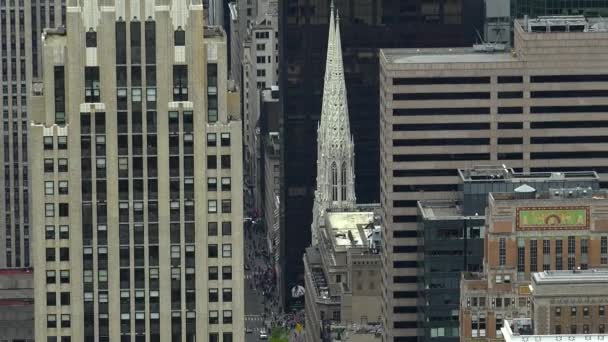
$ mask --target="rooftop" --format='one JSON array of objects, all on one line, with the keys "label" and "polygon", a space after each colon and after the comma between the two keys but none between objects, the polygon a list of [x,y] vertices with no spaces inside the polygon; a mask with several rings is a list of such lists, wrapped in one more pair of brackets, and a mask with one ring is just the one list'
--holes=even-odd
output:
[{"label": "rooftop", "polygon": [[460,47],[458,48],[419,48],[397,49],[381,49],[382,53],[389,63],[404,64],[423,64],[446,63],[484,63],[507,62],[514,62],[519,60],[510,53],[498,50],[487,51],[476,47],[464,48]]},{"label": "rooftop", "polygon": [[542,16],[532,19],[525,18],[522,20],[517,20],[516,23],[522,27],[526,32],[539,33],[547,33],[580,32],[604,32],[608,31],[608,20],[600,17],[592,18],[591,17],[587,18],[579,15],[574,15],[570,16]]},{"label": "rooftop", "polygon": [[517,192],[517,188],[515,192],[494,192],[490,193],[490,198],[495,201],[509,201],[532,200],[568,200],[579,199],[602,200],[608,199],[608,191],[603,189],[601,190],[596,190],[589,188],[576,187],[578,188],[566,188],[552,189],[548,191],[537,192],[531,187],[532,191],[527,191]]},{"label": "rooftop", "polygon": [[595,180],[599,181],[599,175],[594,171],[580,171],[558,172],[534,172],[522,173],[514,172],[512,168],[509,168],[503,164],[504,165],[482,165],[467,169],[459,169],[458,171],[462,182],[489,181],[500,181],[506,179],[508,179],[513,182],[524,182],[528,180],[533,180],[537,182],[540,180],[545,180],[550,181],[570,179],[585,180]]},{"label": "rooftop", "polygon": [[608,334],[572,334],[550,335],[534,335],[532,331],[532,320],[529,318],[518,318],[510,320],[505,320],[501,330],[503,337],[506,342],[527,342],[531,341],[538,342],[548,342],[565,341],[572,342],[595,341],[604,341]]},{"label": "rooftop", "polygon": [[580,283],[584,284],[595,283],[604,283],[608,284],[608,270],[590,269],[592,270],[555,271],[550,271],[536,272],[532,274],[533,283],[541,285],[546,284],[575,284]]},{"label": "rooftop", "polygon": [[451,218],[456,219],[463,219],[464,217],[462,213],[463,211],[459,201],[455,200],[424,200],[418,202],[418,206],[422,214],[423,218],[428,220],[437,219],[447,219]]},{"label": "rooftop", "polygon": [[374,226],[374,212],[370,211],[355,211],[343,212],[326,212],[326,224],[329,232],[333,233],[334,241],[334,245],[338,247],[345,247],[349,246],[362,247],[368,245],[368,237],[372,234]]}]

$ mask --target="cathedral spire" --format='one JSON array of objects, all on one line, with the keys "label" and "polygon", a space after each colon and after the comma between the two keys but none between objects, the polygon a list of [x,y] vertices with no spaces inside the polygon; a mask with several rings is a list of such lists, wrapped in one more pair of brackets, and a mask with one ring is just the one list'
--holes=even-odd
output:
[{"label": "cathedral spire", "polygon": [[312,235],[312,244],[317,245],[319,227],[324,225],[326,209],[341,210],[347,210],[355,208],[354,171],[354,143],[350,131],[348,107],[341,44],[339,15],[334,16],[333,0],[330,11],[327,55],[320,123],[317,132],[317,185],[313,210]]}]

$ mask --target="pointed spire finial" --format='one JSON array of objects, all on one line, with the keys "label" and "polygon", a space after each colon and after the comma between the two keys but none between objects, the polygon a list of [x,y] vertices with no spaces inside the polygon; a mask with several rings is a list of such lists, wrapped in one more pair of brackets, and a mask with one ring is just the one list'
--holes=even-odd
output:
[{"label": "pointed spire finial", "polygon": [[340,9],[336,9],[336,24],[339,24],[340,19],[339,10]]}]

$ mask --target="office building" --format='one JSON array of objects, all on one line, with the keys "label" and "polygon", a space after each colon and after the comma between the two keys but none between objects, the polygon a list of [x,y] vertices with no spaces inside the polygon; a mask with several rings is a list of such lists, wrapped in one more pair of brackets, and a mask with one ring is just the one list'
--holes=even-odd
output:
[{"label": "office building", "polygon": [[2,336],[2,341],[13,342],[34,342],[34,293],[33,274],[32,269],[24,269],[13,268],[0,270],[0,336]]},{"label": "office building", "polygon": [[608,266],[607,252],[605,246],[608,240],[608,216],[605,211],[608,207],[608,193],[604,190],[591,190],[583,188],[552,189],[546,192],[537,192],[531,186],[528,191],[518,191],[510,193],[490,193],[486,212],[483,273],[464,272],[461,279],[460,314],[460,341],[500,340],[503,319],[529,318],[533,316],[531,286],[531,279],[534,272],[554,270],[576,272],[577,268],[583,270]]},{"label": "office building", "polygon": [[[423,200],[418,203],[419,235],[423,241],[420,251],[424,258],[420,263],[422,276],[418,279],[420,295],[419,300],[420,328],[424,328],[424,338],[428,341],[448,341],[457,342],[459,334],[460,282],[462,272],[481,272],[484,253],[483,244],[486,206],[489,192],[510,192],[517,193],[533,187],[536,191],[546,191],[557,188],[582,188],[590,191],[599,189],[599,176],[594,172],[570,172],[552,173],[548,172],[520,173],[503,166],[481,166],[470,169],[458,169],[459,182],[457,199],[449,200]],[[402,281],[409,278],[396,276],[395,281]]]},{"label": "office building", "polygon": [[258,17],[250,22],[246,30],[246,36],[243,45],[243,58],[241,62],[242,74],[242,81],[244,136],[244,142],[245,148],[244,153],[246,192],[245,204],[247,208],[255,212],[261,212],[263,205],[260,195],[263,191],[260,186],[261,154],[261,135],[259,121],[262,120],[264,102],[269,102],[268,98],[274,97],[274,101],[278,101],[278,12],[278,5],[276,1],[258,1]]},{"label": "office building", "polygon": [[27,98],[32,79],[40,77],[42,70],[42,57],[40,51],[40,39],[43,28],[59,26],[65,23],[65,3],[59,0],[6,1],[0,1],[0,69],[2,73],[2,85],[0,89],[2,120],[2,149],[0,149],[0,158],[3,162],[3,166],[0,170],[0,188],[4,190],[5,195],[0,204],[0,212],[3,216],[0,220],[0,241],[2,246],[6,246],[0,253],[0,268],[11,267],[31,267],[31,245],[28,171],[29,167],[27,150],[28,120],[31,113]]},{"label": "office building", "polygon": [[[545,271],[532,274],[531,290],[532,294],[532,312],[533,330],[535,335],[568,334],[606,334],[606,327],[608,323],[606,311],[608,303],[608,295],[605,290],[608,283],[608,272],[604,270],[575,270],[569,271]],[[597,250],[589,250],[590,254],[602,254]]]},{"label": "office building", "polygon": [[420,49],[386,49],[380,51],[381,77],[381,202],[383,209],[384,265],[385,313],[390,339],[415,336],[416,303],[414,282],[394,283],[393,276],[416,276],[418,242],[416,228],[417,201],[427,199],[455,199],[458,184],[457,168],[469,168],[475,165],[507,163],[517,171],[530,172],[596,171],[604,183],[608,177],[608,149],[602,142],[606,141],[603,127],[608,125],[603,116],[608,107],[601,88],[608,79],[608,74],[602,74],[604,62],[601,58],[608,35],[604,30],[605,20],[573,17],[520,20],[515,22],[514,51],[494,51],[495,45],[479,45],[472,48]]},{"label": "office building", "polygon": [[579,15],[584,15],[590,17],[606,16],[608,13],[608,2],[604,1],[584,0],[569,1],[547,0],[510,0],[511,4],[511,11],[514,18],[522,18],[526,15],[532,18],[539,16]]},{"label": "office building", "polygon": [[588,334],[578,333],[548,334],[535,334],[532,329],[533,321],[529,318],[522,318],[520,319],[505,320],[502,326],[501,331],[504,338],[499,341],[514,342],[523,342],[532,340],[540,342],[544,342],[564,340],[575,342],[590,341],[603,341],[608,335],[603,333],[594,333]]},{"label": "office building", "polygon": [[[470,46],[476,39],[475,29],[483,33],[483,0],[455,0],[440,6],[437,2],[428,0],[412,1],[389,0],[375,1],[370,0],[354,1],[334,0],[336,8],[340,8],[345,75],[349,96],[349,111],[351,115],[351,128],[356,142],[355,161],[357,197],[361,203],[379,202],[379,136],[378,49],[392,47],[415,47]],[[285,288],[302,283],[302,255],[311,242],[308,226],[312,219],[312,204],[314,200],[316,150],[309,137],[314,136],[320,119],[324,64],[330,9],[330,0],[281,1],[280,16],[280,82],[283,116],[281,132],[283,161],[282,212],[286,232],[283,243],[286,254],[282,262],[290,267],[285,270]]]},{"label": "office building", "polygon": [[202,2],[188,0],[142,1],[82,2],[70,0],[67,5],[68,30],[46,30],[43,39],[44,83],[35,85],[32,100],[33,115],[30,131],[32,206],[40,209],[32,214],[33,240],[37,243],[33,249],[36,341],[193,341],[228,342],[244,340],[244,306],[241,120],[230,111],[232,94],[227,93],[226,38],[221,27],[204,27]]}]

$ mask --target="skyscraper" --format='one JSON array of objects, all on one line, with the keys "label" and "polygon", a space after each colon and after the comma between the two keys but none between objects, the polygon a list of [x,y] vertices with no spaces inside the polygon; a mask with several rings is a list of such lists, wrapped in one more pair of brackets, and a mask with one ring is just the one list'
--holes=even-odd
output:
[{"label": "skyscraper", "polygon": [[417,313],[420,267],[420,238],[417,221],[417,201],[425,199],[455,199],[458,187],[458,168],[507,163],[521,172],[597,171],[604,186],[608,175],[608,151],[605,134],[608,93],[601,88],[608,82],[608,75],[602,72],[604,60],[596,57],[606,52],[603,45],[607,40],[606,21],[600,18],[587,19],[577,16],[519,20],[514,23],[514,51],[493,51],[494,45],[480,45],[470,48],[415,49],[386,49],[380,51],[381,75],[381,200],[383,220],[383,307],[387,341],[414,341],[420,332]]},{"label": "skyscraper", "polygon": [[2,85],[0,89],[2,120],[2,149],[0,149],[0,158],[3,162],[3,166],[0,170],[0,189],[4,190],[4,197],[0,204],[0,245],[4,247],[0,253],[0,268],[11,267],[31,267],[30,252],[31,239],[29,215],[28,155],[27,151],[28,119],[31,113],[27,101],[28,90],[32,79],[41,76],[40,36],[43,28],[58,26],[65,22],[65,1],[55,0],[36,0],[28,1],[2,0],[0,4],[0,69],[2,73]]},{"label": "skyscraper", "polygon": [[[375,1],[369,0],[355,1],[335,0],[335,6],[340,9],[345,78],[349,96],[348,100],[352,134],[356,142],[355,149],[356,197],[360,203],[378,202],[379,196],[379,162],[378,125],[379,121],[378,64],[378,48],[399,47],[468,46],[476,40],[475,28],[482,32],[483,0],[467,0],[445,1],[417,0],[411,1],[389,0]],[[330,0],[294,0],[280,2],[281,61],[280,84],[283,109],[282,132],[282,199],[281,226],[285,231],[281,245],[284,250],[283,266],[286,289],[303,283],[302,254],[311,241],[309,225],[312,220],[312,208],[314,200],[317,152],[309,137],[314,137],[320,117],[324,67],[330,7]]]},{"label": "skyscraper", "polygon": [[69,0],[67,10],[68,30],[46,30],[43,40],[44,82],[33,86],[32,102],[34,122],[30,128],[32,205],[40,210],[32,213],[35,278],[36,341],[194,341],[228,342],[244,340],[242,200],[242,132],[237,110],[228,104],[226,38],[221,28],[204,26],[201,0],[119,0],[102,2]]}]

